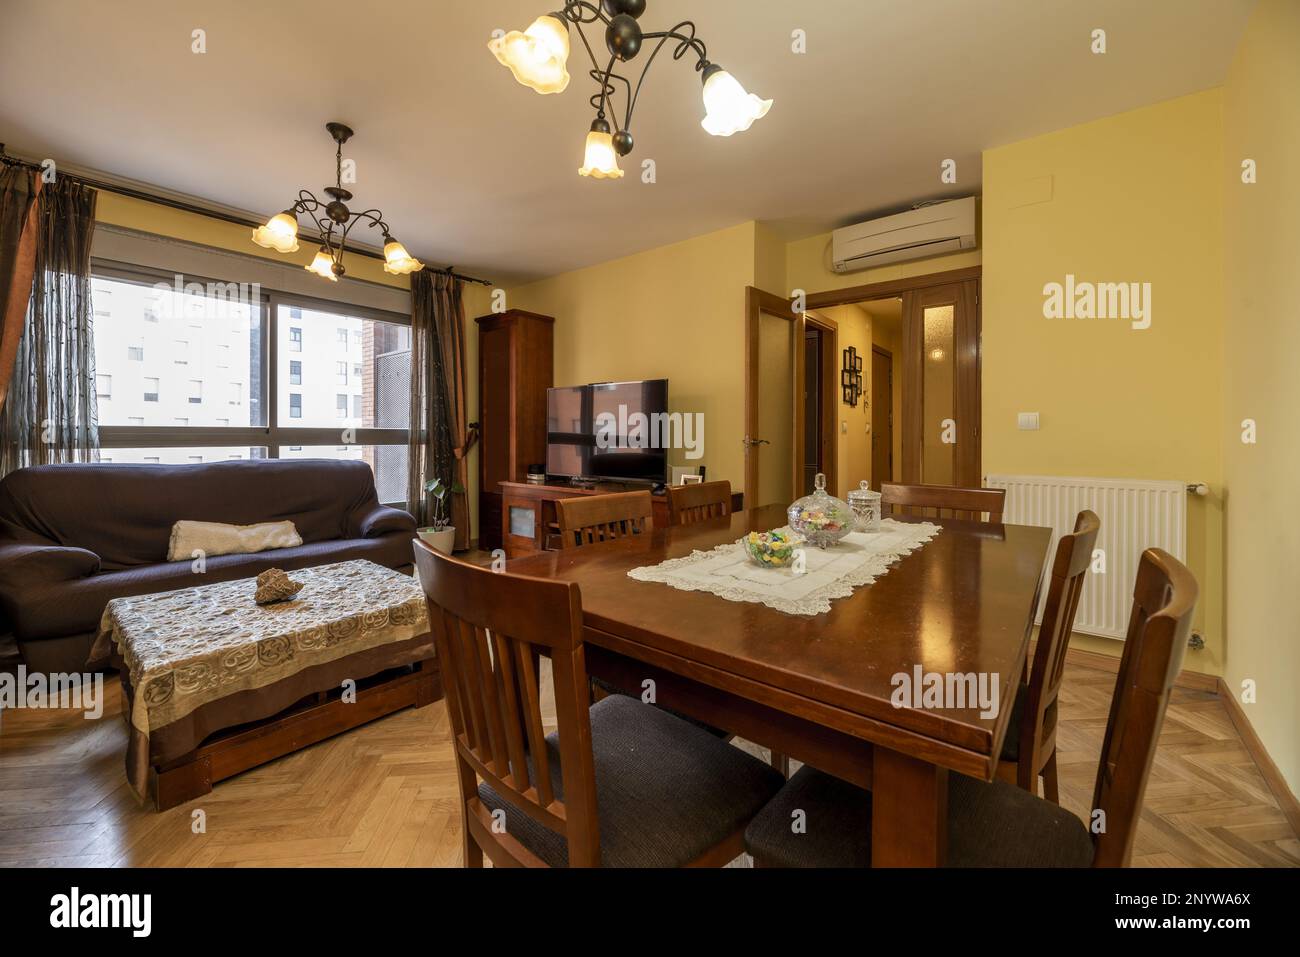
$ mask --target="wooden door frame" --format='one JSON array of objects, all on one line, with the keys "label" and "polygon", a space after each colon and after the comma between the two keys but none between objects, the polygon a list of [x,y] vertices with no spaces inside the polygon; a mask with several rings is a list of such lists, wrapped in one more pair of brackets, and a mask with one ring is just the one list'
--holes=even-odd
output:
[{"label": "wooden door frame", "polygon": [[841,391],[838,387],[839,358],[838,337],[838,322],[824,317],[805,313],[795,320],[797,342],[796,373],[794,392],[794,438],[796,453],[795,475],[797,480],[792,487],[795,499],[807,494],[801,491],[804,473],[802,451],[806,438],[801,397],[805,390],[806,329],[810,327],[820,330],[822,381],[821,405],[824,413],[820,418],[822,472],[827,478],[826,488],[831,495],[838,495],[838,426]]},{"label": "wooden door frame", "polygon": [[[959,384],[957,388],[965,390],[974,410],[973,441],[966,444],[972,459],[964,459],[962,463],[978,485],[982,484],[982,438],[981,434],[982,400],[982,355],[980,331],[982,327],[982,298],[978,292],[982,278],[982,264],[947,271],[900,278],[811,294],[806,297],[806,310],[821,309],[878,299],[906,297],[932,287],[956,285],[973,281],[976,285],[973,305],[974,327],[973,341],[958,343],[957,348],[974,349],[974,377]],[[920,369],[908,369],[910,323],[905,308],[902,325],[903,354],[898,372],[903,375],[902,444],[903,461],[901,465],[903,482],[919,482],[919,460],[913,474],[909,474],[909,435],[919,435],[919,423],[908,423],[908,381],[919,382]]]},{"label": "wooden door frame", "polygon": [[[888,398],[889,422],[890,434],[888,446],[889,476],[885,478],[875,477],[874,472],[874,456],[872,457],[873,473],[872,488],[878,492],[883,481],[894,481],[893,472],[893,434],[895,429],[892,378],[894,371],[894,356],[892,350],[872,342],[872,353],[881,355],[887,359],[890,367],[890,381],[887,385],[886,392]],[[871,409],[873,446],[877,431],[874,417],[877,409],[873,399]],[[875,377],[873,368],[872,373],[872,382],[874,387]]]},{"label": "wooden door frame", "polygon": [[[754,287],[746,287],[745,311],[745,446],[744,475],[746,508],[753,508],[765,503],[756,500],[755,491],[758,487],[758,456],[751,455],[749,441],[754,438],[758,425],[759,322],[762,313],[789,320],[792,385],[791,407],[792,429],[792,491],[801,488],[804,431],[800,411],[805,377],[803,365],[804,353],[803,337],[810,317],[814,326],[822,330],[823,369],[838,369],[838,325],[832,320],[794,312],[793,301]],[[823,415],[823,467],[828,480],[828,490],[833,491],[837,482],[838,454],[836,425],[839,414]],[[838,412],[837,376],[823,375],[824,394],[834,401],[823,400],[828,411]]]}]

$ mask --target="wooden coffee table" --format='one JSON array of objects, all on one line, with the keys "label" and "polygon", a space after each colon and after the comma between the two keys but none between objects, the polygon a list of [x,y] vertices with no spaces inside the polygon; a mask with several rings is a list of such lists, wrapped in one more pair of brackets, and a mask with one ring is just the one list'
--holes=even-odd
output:
[{"label": "wooden coffee table", "polygon": [[152,796],[160,812],[211,791],[214,783],[409,706],[422,708],[443,696],[422,594],[415,579],[364,560],[290,572],[304,587],[293,600],[261,607],[252,602],[254,579],[218,583],[139,597],[114,599],[106,609],[100,632],[111,639],[128,705],[126,715],[130,736],[126,761],[128,781],[139,797]]}]

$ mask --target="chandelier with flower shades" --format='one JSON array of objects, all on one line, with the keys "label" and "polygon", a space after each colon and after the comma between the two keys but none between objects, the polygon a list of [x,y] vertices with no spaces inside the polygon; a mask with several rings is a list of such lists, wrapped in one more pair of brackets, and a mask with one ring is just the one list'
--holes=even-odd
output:
[{"label": "chandelier with flower shades", "polygon": [[252,238],[257,245],[284,253],[298,251],[299,214],[309,214],[319,229],[323,242],[306,270],[335,282],[346,272],[343,262],[344,248],[351,231],[359,222],[382,231],[384,270],[393,275],[405,275],[424,269],[424,264],[410,255],[402,244],[393,238],[380,210],[375,208],[353,213],[346,204],[354,195],[342,185],[342,145],[352,137],[354,131],[342,123],[330,122],[325,127],[336,143],[336,185],[323,188],[330,201],[324,203],[306,189],[300,190],[298,200],[254,230]]},{"label": "chandelier with flower shades", "polygon": [[[544,95],[565,91],[570,79],[567,69],[571,24],[593,63],[589,74],[599,87],[590,102],[597,113],[587,136],[584,165],[578,171],[583,177],[622,178],[617,158],[631,153],[634,143],[630,128],[644,77],[664,46],[670,44],[674,61],[693,53],[697,56],[695,68],[702,78],[705,115],[700,125],[713,136],[728,136],[747,129],[770,110],[772,102],[749,93],[726,71],[708,59],[705,44],[695,36],[695,24],[686,20],[665,31],[645,32],[639,22],[646,9],[646,0],[601,0],[599,6],[584,0],[565,0],[562,10],[539,17],[524,32],[514,31],[491,40],[488,48],[519,82]],[[603,69],[582,27],[603,23],[609,59]],[[645,47],[649,51],[636,84],[614,71],[615,64],[633,61]],[[622,91],[626,103],[621,124],[613,100]]]}]

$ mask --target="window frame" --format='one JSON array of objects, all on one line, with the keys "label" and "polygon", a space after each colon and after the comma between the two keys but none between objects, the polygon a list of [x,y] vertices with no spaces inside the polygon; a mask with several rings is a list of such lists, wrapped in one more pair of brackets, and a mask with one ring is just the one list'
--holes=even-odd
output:
[{"label": "window frame", "polygon": [[[241,427],[99,425],[99,440],[102,449],[229,447],[265,448],[268,459],[278,459],[280,447],[325,447],[408,446],[410,430],[390,428],[309,428],[280,423],[278,400],[281,388],[288,390],[291,383],[278,381],[279,352],[278,333],[280,306],[330,313],[336,316],[374,320],[410,327],[410,315],[271,289],[261,287],[260,338],[262,373],[258,398],[265,413],[265,425]],[[91,258],[91,276],[97,278],[150,286],[161,282],[172,285],[176,273]],[[229,283],[233,280],[186,274],[186,282]],[[286,320],[301,326],[303,319],[289,317],[286,310]],[[243,400],[252,402],[254,389],[249,389]],[[343,442],[344,433],[349,433],[353,442]]]}]

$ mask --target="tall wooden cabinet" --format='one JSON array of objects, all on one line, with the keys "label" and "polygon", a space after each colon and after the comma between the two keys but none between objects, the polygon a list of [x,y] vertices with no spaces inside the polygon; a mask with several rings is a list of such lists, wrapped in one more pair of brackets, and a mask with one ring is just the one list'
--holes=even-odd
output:
[{"label": "tall wooden cabinet", "polygon": [[480,460],[479,547],[487,550],[503,547],[501,482],[523,482],[529,465],[546,463],[547,391],[553,384],[553,318],[517,309],[476,319],[479,329]]}]

